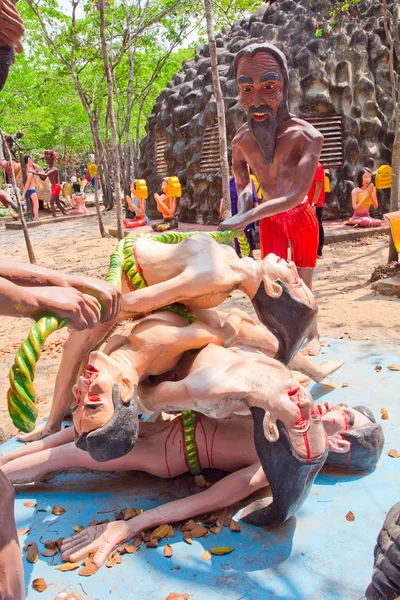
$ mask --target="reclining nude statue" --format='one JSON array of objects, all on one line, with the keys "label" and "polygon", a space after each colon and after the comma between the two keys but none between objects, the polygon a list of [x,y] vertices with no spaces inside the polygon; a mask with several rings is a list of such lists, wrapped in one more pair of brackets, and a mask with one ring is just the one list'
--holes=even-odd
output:
[{"label": "reclining nude statue", "polygon": [[[276,336],[277,342],[264,327],[244,322],[239,337],[245,336],[246,344],[276,358],[319,382],[342,365],[343,361],[328,361],[317,367],[302,355],[297,352],[316,313],[315,298],[299,277],[294,263],[288,263],[272,254],[267,256],[261,263],[245,258],[239,259],[232,248],[223,246],[204,234],[197,234],[176,245],[161,244],[148,238],[134,236],[129,250],[131,265],[123,284],[123,290],[132,289],[133,285],[138,289],[123,296],[122,309],[119,319],[137,317],[175,301],[183,301],[190,311],[203,320],[214,318],[210,325],[221,327],[221,319],[216,312],[198,312],[204,308],[216,306],[228,297],[231,291],[236,288],[241,289],[250,296],[260,320]],[[18,435],[21,441],[33,441],[60,430],[64,413],[73,403],[72,388],[79,373],[80,364],[91,350],[100,344],[115,324],[115,320],[79,336],[72,332],[64,347],[65,362],[60,369],[57,377],[53,402],[47,423],[39,425],[31,433]]]},{"label": "reclining nude statue", "polygon": [[[261,461],[266,443],[271,446],[270,455],[275,447],[283,466],[285,457],[307,477],[307,482],[297,473],[298,483],[290,493],[281,487],[282,477],[273,478],[270,465],[265,467],[275,498],[284,493],[284,499],[280,500],[280,514],[274,517],[282,522],[301,504],[325,459],[325,436],[311,415],[312,399],[309,393],[302,388],[283,364],[246,345],[247,340],[257,348],[271,349],[264,327],[256,326],[247,314],[237,308],[228,313],[203,309],[198,311],[195,322],[188,324],[187,314],[162,311],[146,317],[135,325],[128,323],[129,331],[124,335],[114,334],[100,351],[90,352],[95,341],[94,330],[71,334],[65,346],[56,386],[58,415],[54,417],[60,423],[65,410],[75,401],[72,409],[77,446],[90,454],[93,459],[99,462],[114,460],[128,453],[136,443],[138,430],[137,411],[138,384],[140,400],[145,409],[153,412],[166,411],[178,412],[184,409],[195,409],[212,417],[223,418],[235,412],[252,415],[261,424],[256,438]],[[171,380],[162,382],[154,388],[142,382],[150,376],[160,376]],[[167,387],[177,385],[170,398]],[[284,433],[279,433],[279,420],[284,424]],[[118,384],[118,394],[112,394],[114,384]],[[286,437],[283,445],[277,443],[281,436]],[[198,354],[184,352],[201,348]],[[194,465],[193,472],[198,475],[198,465]]]},{"label": "reclining nude statue", "polygon": [[[94,551],[94,562],[99,568],[116,547],[145,530],[163,524],[187,519],[236,503],[269,484],[260,463],[253,442],[253,423],[249,417],[238,416],[217,420],[199,414],[194,426],[197,432],[196,441],[196,451],[198,462],[202,467],[222,469],[231,473],[207,489],[191,496],[158,506],[126,521],[115,521],[101,525],[92,526],[63,541],[62,556],[64,560],[79,561]],[[178,416],[170,422],[140,423],[138,441],[134,448],[124,457],[104,463],[97,462],[73,444],[74,432],[72,426],[46,438],[25,446],[0,458],[0,466],[12,484],[37,481],[50,473],[68,468],[83,468],[100,471],[116,471],[139,470],[164,478],[174,477],[189,471],[185,453],[184,416]],[[344,405],[334,406],[327,403],[315,406],[314,427],[326,431],[329,452],[326,464],[354,471],[362,471],[374,468],[379,459],[383,444],[383,432],[368,408],[359,405],[350,409]]]}]

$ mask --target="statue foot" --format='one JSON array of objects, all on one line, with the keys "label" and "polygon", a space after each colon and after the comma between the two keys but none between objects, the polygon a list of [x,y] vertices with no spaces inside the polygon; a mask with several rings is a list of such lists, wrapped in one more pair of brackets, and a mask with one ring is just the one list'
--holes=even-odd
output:
[{"label": "statue foot", "polygon": [[37,426],[32,432],[28,433],[18,433],[16,440],[22,442],[30,442],[39,440],[49,436],[50,435],[57,432],[61,430],[61,425],[55,425],[51,426],[47,422]]},{"label": "statue foot", "polygon": [[317,369],[316,374],[315,380],[319,383],[326,377],[334,372],[340,368],[344,364],[344,360],[328,360],[321,363]]}]

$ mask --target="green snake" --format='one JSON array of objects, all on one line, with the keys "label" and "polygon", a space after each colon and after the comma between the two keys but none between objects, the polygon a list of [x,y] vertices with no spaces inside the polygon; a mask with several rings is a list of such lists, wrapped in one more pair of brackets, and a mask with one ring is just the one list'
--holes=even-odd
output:
[{"label": "green snake", "polygon": [[[7,394],[8,410],[14,424],[19,430],[26,433],[31,432],[34,428],[38,412],[35,402],[36,395],[34,387],[35,369],[41,353],[41,347],[50,334],[67,325],[67,319],[45,314],[40,316],[32,327],[27,339],[18,348],[14,363],[9,372],[10,387]],[[134,290],[145,286],[142,279],[137,280],[137,272],[133,267],[134,263],[132,249],[136,238],[149,235],[132,233],[118,243],[110,258],[110,265],[105,280],[119,289],[122,287],[122,277],[124,272]],[[242,254],[248,256],[250,251],[245,233],[230,230],[228,231],[214,231],[205,233],[220,243],[231,243],[233,239],[237,237]],[[150,236],[153,240],[169,244],[175,244],[193,236],[199,232],[181,232],[169,231]],[[170,305],[166,308],[177,312],[181,310],[178,305]]]}]

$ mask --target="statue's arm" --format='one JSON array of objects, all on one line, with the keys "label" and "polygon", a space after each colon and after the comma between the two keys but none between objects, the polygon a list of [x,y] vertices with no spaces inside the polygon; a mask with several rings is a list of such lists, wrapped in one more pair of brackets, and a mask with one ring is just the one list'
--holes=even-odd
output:
[{"label": "statue's arm", "polygon": [[[0,277],[18,286],[23,286],[26,290],[25,296],[28,296],[29,288],[44,287],[70,288],[66,290],[55,290],[46,294],[44,290],[36,290],[36,305],[38,309],[29,314],[10,314],[10,316],[29,316],[34,318],[41,312],[49,312],[70,319],[72,327],[79,328],[74,325],[76,321],[74,315],[76,311],[79,322],[80,305],[83,311],[85,302],[92,312],[93,306],[97,315],[98,306],[94,299],[95,297],[101,306],[101,321],[105,322],[116,317],[120,311],[121,295],[120,291],[110,284],[101,280],[97,279],[59,272],[35,265],[26,265],[22,263],[0,260]],[[72,303],[67,307],[67,298]],[[14,302],[14,311],[19,307]],[[22,289],[19,294],[24,294]],[[98,315],[95,322],[99,320]]]},{"label": "statue's arm", "polygon": [[238,196],[238,213],[242,214],[247,212],[253,208],[253,188],[248,165],[243,155],[240,145],[240,138],[237,142],[234,138],[232,145],[232,168],[235,181],[235,184]]},{"label": "statue's arm", "polygon": [[22,441],[33,441],[41,439],[60,430],[64,414],[71,407],[74,402],[74,397],[72,392],[72,388],[78,378],[82,365],[91,351],[100,345],[105,338],[116,324],[116,320],[104,324],[100,323],[93,330],[75,331],[71,332],[63,348],[61,363],[56,378],[53,401],[48,419],[46,423],[38,426],[31,432],[26,434],[21,434],[17,437]]},{"label": "statue's arm", "polygon": [[184,520],[199,515],[217,510],[236,503],[269,484],[259,462],[250,466],[230,474],[206,490],[192,496],[174,501],[149,510],[127,521],[115,521],[102,526],[91,527],[63,541],[62,552],[63,560],[79,561],[91,552],[95,552],[94,563],[99,567],[104,563],[111,552],[120,544],[132,538],[147,529],[156,527],[161,524]]},{"label": "statue's arm", "polygon": [[5,454],[0,457],[0,468],[7,464],[16,459],[39,453],[44,450],[48,450],[74,441],[74,427],[67,427],[56,433],[52,434],[45,438],[25,445],[20,445],[17,449]]},{"label": "statue's arm", "polygon": [[242,214],[235,215],[220,225],[220,229],[243,229],[248,225],[263,218],[269,217],[279,213],[287,211],[293,208],[302,202],[305,198],[310,188],[318,165],[320,153],[323,142],[323,136],[316,130],[312,132],[306,130],[302,130],[286,135],[290,138],[286,141],[292,153],[298,153],[299,157],[293,180],[293,184],[290,190],[286,195],[275,198],[261,204]]}]

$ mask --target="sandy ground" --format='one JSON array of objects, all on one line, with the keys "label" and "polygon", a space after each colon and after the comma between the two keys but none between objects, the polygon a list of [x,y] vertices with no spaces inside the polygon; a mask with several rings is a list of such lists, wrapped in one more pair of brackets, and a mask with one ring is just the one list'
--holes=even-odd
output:
[{"label": "sandy ground", "polygon": [[[324,251],[324,258],[318,261],[314,288],[319,304],[319,325],[321,336],[326,337],[377,341],[396,346],[400,346],[400,300],[380,295],[370,289],[369,279],[374,267],[386,262],[387,236],[334,244],[326,247]],[[116,238],[100,238],[96,217],[80,221],[54,222],[29,231],[39,265],[72,273],[104,277],[107,271],[109,256],[116,243]],[[9,434],[14,432],[7,410],[6,394],[8,387],[7,376],[18,346],[29,332],[30,323],[22,319],[1,318],[0,335],[0,425]],[[53,334],[46,343],[38,365],[35,383],[38,400],[39,413],[43,416],[48,412],[53,392],[55,378],[61,355],[62,343],[68,333],[65,329]],[[28,262],[22,231],[11,231],[1,228],[0,233],[0,250],[2,259]],[[225,304],[227,308],[232,303],[252,313],[252,305],[241,292],[235,292]],[[115,226],[115,213],[104,214],[105,226]]]}]

